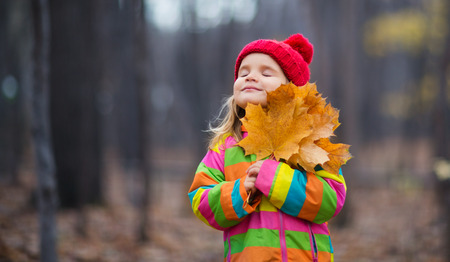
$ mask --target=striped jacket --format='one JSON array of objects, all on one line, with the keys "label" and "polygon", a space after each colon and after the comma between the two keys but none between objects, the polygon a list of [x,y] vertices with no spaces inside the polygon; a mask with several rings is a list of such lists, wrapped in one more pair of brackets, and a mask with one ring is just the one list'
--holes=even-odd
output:
[{"label": "striped jacket", "polygon": [[197,168],[194,180],[188,193],[194,213],[201,220],[208,225],[224,232],[224,261],[333,261],[333,250],[327,225],[327,221],[338,214],[343,206],[346,194],[346,185],[342,174],[334,175],[320,169],[314,174],[292,169],[286,164],[271,160],[265,160],[254,185],[260,192],[250,205],[246,202],[248,196],[244,186],[246,175],[246,169],[255,162],[255,155],[245,156],[242,148],[236,145],[235,139],[231,136],[227,136],[222,142],[208,152]]}]

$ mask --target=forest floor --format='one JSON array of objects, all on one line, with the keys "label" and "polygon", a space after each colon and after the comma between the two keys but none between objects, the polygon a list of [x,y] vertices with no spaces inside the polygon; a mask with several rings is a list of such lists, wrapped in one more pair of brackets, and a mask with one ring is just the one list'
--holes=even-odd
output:
[{"label": "forest floor", "polygon": [[[150,241],[146,243],[138,243],[137,238],[139,212],[127,197],[124,176],[114,172],[109,175],[107,197],[108,203],[102,206],[90,206],[80,210],[60,210],[57,216],[58,236],[57,234],[59,262],[81,262],[174,261],[221,261],[223,249],[221,233],[206,226],[193,216],[186,193],[191,179],[179,179],[172,177],[154,180],[152,206],[149,214],[151,218]],[[444,237],[445,227],[435,194],[431,189],[417,188],[352,188],[346,210],[350,219],[345,227],[339,228],[331,220],[330,227],[335,254],[335,261],[445,261],[445,250]],[[39,261],[38,213],[32,204],[34,182],[30,179],[23,179],[18,185],[7,185],[0,183],[0,261]],[[84,214],[84,235],[79,234],[80,222]],[[30,173],[26,177],[34,177]]]}]

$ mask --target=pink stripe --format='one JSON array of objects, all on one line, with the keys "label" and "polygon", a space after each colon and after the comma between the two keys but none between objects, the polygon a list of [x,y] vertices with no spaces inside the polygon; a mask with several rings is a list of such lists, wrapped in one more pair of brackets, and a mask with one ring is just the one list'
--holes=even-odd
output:
[{"label": "pink stripe", "polygon": [[209,204],[208,199],[208,194],[210,190],[210,189],[204,191],[201,197],[200,203],[198,209],[199,211],[205,218],[209,223],[210,225],[219,230],[224,230],[226,229],[220,226],[219,226],[214,217],[214,215]]},{"label": "pink stripe", "polygon": [[[279,220],[279,216],[278,212],[261,211],[259,212],[255,212],[248,216],[241,223],[229,229],[229,237],[239,234],[246,233],[250,229],[255,229],[264,228],[274,230],[278,230],[280,226],[278,222]],[[285,230],[295,231],[300,232],[309,232],[309,228],[307,222],[308,221],[285,214],[283,216],[283,225]],[[317,224],[311,223],[312,227],[315,233],[320,234],[324,234],[328,235],[328,228],[326,224]]]},{"label": "pink stripe", "polygon": [[219,145],[219,150],[220,154],[212,150],[209,150],[205,157],[203,158],[202,162],[208,167],[216,169],[224,173],[224,149],[232,147],[236,145],[236,140],[232,137],[230,136],[225,139],[225,141],[223,145]]},{"label": "pink stripe", "polygon": [[285,227],[284,223],[285,219],[283,219],[283,214],[285,213],[279,212],[280,226],[280,230],[279,228],[280,236],[280,244],[282,255],[282,260],[283,262],[287,261],[287,249],[286,240]]},{"label": "pink stripe", "polygon": [[230,148],[236,146],[237,143],[235,139],[231,136],[230,136],[226,138],[225,141],[225,148]]},{"label": "pink stripe", "polygon": [[265,196],[269,196],[270,192],[276,172],[279,163],[277,161],[269,160],[269,159],[264,161],[257,178],[255,185]]},{"label": "pink stripe", "polygon": [[346,194],[345,187],[343,184],[332,179],[327,178],[323,178],[336,193],[337,198],[336,209],[335,213],[334,213],[333,217],[337,215],[342,209],[345,201]]},{"label": "pink stripe", "polygon": [[229,237],[240,234],[245,233],[250,229],[257,229],[262,228],[273,229],[278,230],[279,226],[278,222],[278,212],[259,211],[261,212],[254,212],[246,217],[243,221],[229,230]]},{"label": "pink stripe", "polygon": [[[309,230],[308,221],[295,217],[286,214],[283,218],[284,218],[284,226],[285,230],[295,231],[300,232],[309,232]],[[328,228],[326,224],[319,224],[311,223],[315,233],[320,234],[328,234]]]},{"label": "pink stripe", "polygon": [[202,162],[208,167],[216,169],[222,172],[223,174],[224,170],[224,160],[221,154],[219,154],[216,152],[211,150],[210,149],[204,158],[203,158]]},{"label": "pink stripe", "polygon": [[315,245],[317,248],[317,244],[315,240],[314,233],[311,226],[312,224],[313,223],[308,223],[309,230],[309,234],[311,247],[311,252],[313,260],[313,262],[316,262],[317,260],[316,253],[314,247]]},{"label": "pink stripe", "polygon": [[229,236],[229,232],[228,231],[224,231],[224,235],[223,233],[224,238],[224,242],[226,241],[228,244],[228,250],[227,254],[226,261],[231,261],[231,245]]}]

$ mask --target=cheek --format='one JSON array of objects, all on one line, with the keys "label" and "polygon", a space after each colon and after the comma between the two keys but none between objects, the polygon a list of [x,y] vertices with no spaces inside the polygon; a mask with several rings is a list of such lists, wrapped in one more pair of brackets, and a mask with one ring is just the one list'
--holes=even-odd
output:
[{"label": "cheek", "polygon": [[235,81],[233,87],[233,94],[236,94],[240,89],[242,85],[241,81],[239,79]]},{"label": "cheek", "polygon": [[273,81],[269,84],[267,89],[266,89],[268,92],[276,90],[276,89],[281,86],[279,85],[285,84],[287,83],[281,80],[276,80],[274,81]]}]

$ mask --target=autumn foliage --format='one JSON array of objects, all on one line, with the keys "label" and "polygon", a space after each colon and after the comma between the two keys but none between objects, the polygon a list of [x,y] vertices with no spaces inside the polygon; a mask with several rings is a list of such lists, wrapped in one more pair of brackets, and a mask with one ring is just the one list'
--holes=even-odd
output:
[{"label": "autumn foliage", "polygon": [[249,135],[237,144],[244,148],[247,155],[255,154],[258,161],[271,156],[278,161],[285,162],[295,169],[300,167],[309,172],[313,172],[315,167],[319,164],[325,170],[331,173],[337,174],[341,166],[352,157],[349,151],[349,145],[331,143],[330,137],[334,136],[334,130],[340,125],[338,121],[339,111],[328,104],[318,91],[315,84],[308,83],[301,88],[291,83],[282,86],[267,94],[267,108],[260,105],[248,104],[246,108],[246,116],[241,120]]}]

